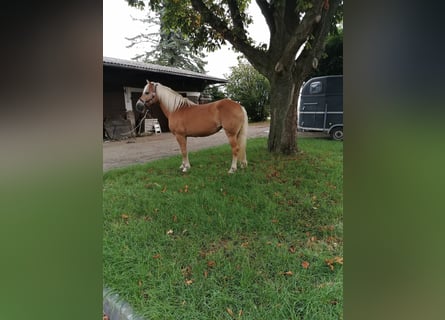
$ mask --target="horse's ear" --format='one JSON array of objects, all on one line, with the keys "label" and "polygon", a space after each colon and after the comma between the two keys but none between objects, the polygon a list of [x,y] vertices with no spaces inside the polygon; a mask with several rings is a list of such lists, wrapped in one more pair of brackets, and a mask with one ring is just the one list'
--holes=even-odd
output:
[{"label": "horse's ear", "polygon": [[147,84],[149,84],[151,82],[148,80],[146,80]]}]

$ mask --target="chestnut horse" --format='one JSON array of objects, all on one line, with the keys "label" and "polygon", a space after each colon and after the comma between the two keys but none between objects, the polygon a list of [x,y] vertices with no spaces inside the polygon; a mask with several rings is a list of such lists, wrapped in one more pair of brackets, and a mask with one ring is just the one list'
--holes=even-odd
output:
[{"label": "chestnut horse", "polygon": [[182,162],[180,169],[186,173],[190,166],[187,149],[187,137],[205,137],[216,133],[223,128],[228,138],[232,151],[232,162],[229,173],[234,173],[237,169],[237,161],[241,161],[241,167],[247,167],[246,150],[246,143],[248,123],[248,119],[246,111],[240,104],[228,99],[224,99],[206,104],[197,104],[186,98],[169,88],[159,83],[151,82],[147,80],[147,84],[144,88],[143,92],[136,104],[136,109],[142,113],[153,104],[158,103],[168,120],[170,130],[176,138],[181,150],[182,156]]}]

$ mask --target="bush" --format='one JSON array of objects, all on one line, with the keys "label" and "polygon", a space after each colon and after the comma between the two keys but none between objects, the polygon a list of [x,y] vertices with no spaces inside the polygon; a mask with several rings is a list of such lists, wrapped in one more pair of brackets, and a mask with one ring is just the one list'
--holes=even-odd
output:
[{"label": "bush", "polygon": [[230,98],[239,102],[245,107],[249,117],[252,122],[265,121],[270,113],[270,85],[268,80],[249,64],[241,62],[236,67],[232,67],[232,73],[228,78],[227,93]]}]

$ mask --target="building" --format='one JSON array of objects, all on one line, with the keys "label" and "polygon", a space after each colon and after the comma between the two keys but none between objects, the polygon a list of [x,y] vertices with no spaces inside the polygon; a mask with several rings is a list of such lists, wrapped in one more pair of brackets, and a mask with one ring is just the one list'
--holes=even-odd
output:
[{"label": "building", "polygon": [[[118,139],[134,135],[136,127],[143,115],[142,115],[134,109],[134,105],[140,96],[147,80],[160,83],[169,87],[187,97],[192,101],[199,102],[200,93],[210,84],[226,83],[227,80],[185,70],[133,61],[107,57],[103,57],[103,116],[104,136],[114,139]],[[167,119],[163,114],[159,106],[153,106],[152,117],[157,118],[161,127],[162,131],[169,131]],[[140,125],[137,129],[138,134],[142,133],[144,129],[144,125]]]}]

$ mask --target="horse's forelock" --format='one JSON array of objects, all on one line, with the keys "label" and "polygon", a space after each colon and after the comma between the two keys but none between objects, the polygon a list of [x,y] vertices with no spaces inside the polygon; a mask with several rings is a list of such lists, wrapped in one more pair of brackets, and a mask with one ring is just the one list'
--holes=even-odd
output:
[{"label": "horse's forelock", "polygon": [[147,83],[144,88],[143,90],[143,94],[144,94],[148,91],[149,83]]}]

